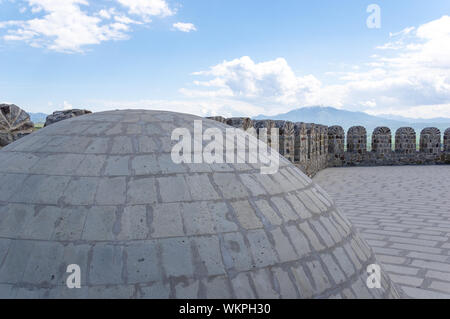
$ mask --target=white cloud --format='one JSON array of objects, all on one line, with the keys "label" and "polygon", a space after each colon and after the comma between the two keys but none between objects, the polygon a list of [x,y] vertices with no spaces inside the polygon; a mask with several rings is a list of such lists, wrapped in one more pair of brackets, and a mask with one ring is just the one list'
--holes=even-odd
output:
[{"label": "white cloud", "polygon": [[179,91],[189,97],[218,97],[244,101],[250,103],[255,103],[261,105],[270,105],[272,112],[285,108],[287,104],[306,105],[310,105],[317,103],[321,100],[321,82],[312,75],[297,77],[285,59],[281,58],[266,62],[256,63],[249,57],[245,56],[231,61],[226,61],[212,67],[206,71],[195,72],[194,75],[201,76],[212,77],[212,80],[202,81],[195,81],[193,84],[201,89],[196,88],[192,89],[183,88]]},{"label": "white cloud", "polygon": [[63,109],[65,110],[69,110],[73,109],[73,105],[66,101],[64,101],[63,104]]},{"label": "white cloud", "polygon": [[180,31],[185,32],[197,31],[197,30],[194,24],[190,23],[186,23],[178,22],[176,23],[174,23],[173,26],[175,29]]},{"label": "white cloud", "polygon": [[[94,1],[82,0],[23,0],[30,10],[35,17],[28,20],[0,21],[0,36],[7,41],[23,41],[34,47],[43,47],[55,51],[72,53],[77,52],[83,52],[85,46],[113,40],[122,40],[127,38],[133,24],[142,24],[151,22],[149,17],[154,16],[164,17],[173,14],[165,0],[128,0],[100,1],[94,5],[105,7],[96,13],[90,4]],[[20,7],[20,12],[26,7]],[[114,6],[119,5],[119,9]]]},{"label": "white cloud", "polygon": [[173,15],[174,13],[169,7],[165,0],[118,0],[119,3],[128,9],[130,14],[138,15],[143,17],[156,16],[161,16],[163,17]]},{"label": "white cloud", "polygon": [[417,27],[409,27],[397,33],[391,33],[390,38],[394,40],[379,48],[378,54],[372,55],[366,64],[349,67],[347,72],[327,72],[328,78],[335,76],[335,83],[331,85],[323,85],[316,76],[295,74],[285,59],[281,58],[256,64],[249,56],[219,63],[206,71],[195,72],[194,75],[207,78],[194,81],[190,87],[181,89],[180,92],[189,97],[208,98],[226,98],[232,101],[242,101],[263,107],[266,114],[270,115],[291,110],[300,106],[327,105],[354,110],[368,109],[373,113],[388,113],[407,116],[419,113],[421,117],[428,118],[450,113],[450,16],[443,17]]}]

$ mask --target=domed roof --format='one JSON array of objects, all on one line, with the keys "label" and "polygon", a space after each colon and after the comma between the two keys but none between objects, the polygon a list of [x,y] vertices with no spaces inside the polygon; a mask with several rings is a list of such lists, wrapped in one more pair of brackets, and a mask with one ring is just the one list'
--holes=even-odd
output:
[{"label": "domed roof", "polygon": [[[96,113],[59,122],[21,139],[0,150],[0,297],[71,298],[224,298],[397,297],[397,290],[382,270],[381,288],[368,289],[366,267],[376,262],[374,255],[335,206],[325,192],[285,159],[281,157],[279,171],[272,175],[261,175],[258,164],[175,164],[169,155],[174,144],[170,136],[175,128],[188,128],[192,133],[196,116],[168,112],[131,110]],[[81,272],[81,288],[69,289],[66,284],[68,276],[67,266],[77,264]],[[219,128],[223,133],[228,125],[210,120],[203,120],[203,128]]]}]

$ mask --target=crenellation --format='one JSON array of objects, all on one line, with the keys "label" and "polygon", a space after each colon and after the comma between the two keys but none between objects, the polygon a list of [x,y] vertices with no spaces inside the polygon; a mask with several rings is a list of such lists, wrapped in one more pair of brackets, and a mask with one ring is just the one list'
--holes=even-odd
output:
[{"label": "crenellation", "polygon": [[364,154],[367,150],[367,133],[365,128],[361,126],[353,126],[348,130],[347,137],[347,152],[353,153]]},{"label": "crenellation", "polygon": [[392,137],[391,130],[387,127],[376,127],[372,135],[372,152],[374,152],[381,155],[388,154],[392,153]]},{"label": "crenellation", "polygon": [[412,154],[416,153],[417,149],[416,148],[416,133],[414,129],[410,127],[401,127],[403,128],[399,128],[396,132],[395,141],[395,150],[397,153],[404,154]]},{"label": "crenellation", "polygon": [[319,171],[327,167],[358,166],[410,165],[450,164],[450,128],[445,131],[443,149],[441,147],[441,134],[438,128],[427,128],[422,131],[420,137],[420,147],[417,151],[416,131],[410,127],[403,127],[398,129],[395,134],[395,150],[393,149],[392,132],[389,127],[377,127],[372,135],[371,151],[368,151],[367,138],[367,130],[362,126],[354,126],[349,129],[346,137],[344,129],[340,126],[327,126],[311,123],[283,121],[259,120],[253,121],[247,118],[241,118],[225,119],[221,117],[213,117],[220,122],[229,124],[235,127],[247,129],[251,127],[255,128],[258,133],[261,128],[267,128],[269,145],[273,146],[270,140],[270,128],[279,128],[279,153],[285,157],[309,176],[313,176]]},{"label": "crenellation", "polygon": [[422,130],[420,138],[420,151],[423,153],[431,155],[439,155],[441,152],[441,134],[439,129],[433,127],[429,127]]}]

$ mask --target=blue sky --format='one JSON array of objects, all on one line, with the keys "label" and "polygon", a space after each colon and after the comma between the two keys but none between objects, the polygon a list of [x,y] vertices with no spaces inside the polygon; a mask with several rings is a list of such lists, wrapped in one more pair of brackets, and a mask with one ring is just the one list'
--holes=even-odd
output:
[{"label": "blue sky", "polygon": [[[366,111],[372,114],[391,114],[415,117],[450,116],[450,2],[446,0],[421,1],[415,0],[376,1],[336,0],[309,1],[291,0],[272,1],[258,0],[99,0],[0,0],[0,102],[15,103],[30,112],[49,112],[66,107],[83,107],[96,111],[120,108],[134,108],[165,109],[202,115],[248,116],[285,112],[302,106],[327,105],[350,110]],[[370,14],[365,11],[371,3],[380,7],[381,28],[367,28],[366,21]]]}]

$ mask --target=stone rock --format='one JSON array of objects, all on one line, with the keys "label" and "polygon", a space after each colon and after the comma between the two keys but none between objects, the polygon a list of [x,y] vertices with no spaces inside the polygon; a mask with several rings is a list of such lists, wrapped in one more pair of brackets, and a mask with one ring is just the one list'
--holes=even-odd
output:
[{"label": "stone rock", "polygon": [[31,123],[30,117],[27,113],[17,106],[13,104],[0,104],[0,147],[3,147],[33,132],[34,125],[32,121]]},{"label": "stone rock", "polygon": [[76,109],[72,109],[70,110],[56,111],[51,115],[50,115],[46,118],[45,127],[60,121],[88,114],[91,114],[92,112],[88,110]]}]

